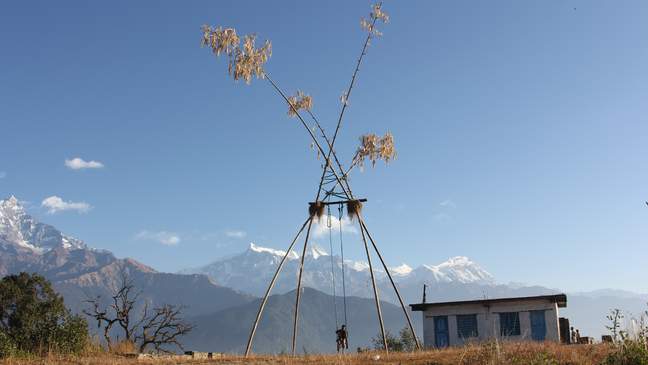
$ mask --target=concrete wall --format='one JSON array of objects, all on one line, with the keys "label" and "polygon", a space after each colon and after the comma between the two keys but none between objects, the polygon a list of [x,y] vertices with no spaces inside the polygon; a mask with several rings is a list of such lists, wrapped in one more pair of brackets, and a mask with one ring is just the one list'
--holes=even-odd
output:
[{"label": "concrete wall", "polygon": [[[481,342],[496,338],[500,340],[523,341],[532,340],[531,334],[530,311],[539,310],[545,310],[546,335],[544,340],[559,342],[558,311],[557,304],[543,300],[522,300],[514,302],[483,304],[458,304],[428,308],[423,312],[423,330],[425,347],[435,347],[434,316],[448,316],[449,340],[451,346],[462,345],[467,342]],[[501,337],[500,333],[499,312],[519,312],[520,326],[520,335]],[[478,336],[465,339],[458,336],[456,316],[464,314],[476,314],[478,330]]]}]

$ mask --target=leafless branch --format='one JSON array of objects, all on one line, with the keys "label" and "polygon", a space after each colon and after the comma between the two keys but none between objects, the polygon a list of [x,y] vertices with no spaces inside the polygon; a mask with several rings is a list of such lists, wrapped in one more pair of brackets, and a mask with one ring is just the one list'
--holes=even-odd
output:
[{"label": "leafless branch", "polygon": [[165,345],[174,345],[183,350],[178,338],[192,331],[193,326],[182,319],[182,313],[184,307],[167,304],[151,309],[149,302],[146,300],[138,317],[134,312],[142,294],[141,290],[136,289],[133,280],[126,275],[122,273],[121,281],[111,297],[107,306],[103,304],[100,296],[90,298],[85,301],[90,307],[82,312],[97,321],[97,325],[99,329],[103,328],[103,335],[109,349],[113,348],[112,330],[117,327],[123,335],[123,340],[128,341],[138,346],[140,353],[152,345],[156,351],[169,352]]},{"label": "leafless branch", "polygon": [[141,334],[136,337],[136,342],[139,342],[139,351],[144,352],[149,345],[152,345],[156,351],[169,352],[163,347],[166,345],[175,345],[182,349],[182,344],[178,341],[178,337],[185,335],[195,327],[182,319],[182,311],[185,307],[166,304],[160,307],[154,309],[152,314],[144,322],[142,326]]}]

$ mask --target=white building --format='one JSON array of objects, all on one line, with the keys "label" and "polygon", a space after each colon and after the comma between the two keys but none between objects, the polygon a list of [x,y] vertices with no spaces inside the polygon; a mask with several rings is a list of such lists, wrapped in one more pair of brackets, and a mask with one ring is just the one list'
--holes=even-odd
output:
[{"label": "white building", "polygon": [[423,330],[425,347],[443,347],[461,345],[470,342],[477,342],[489,340],[495,338],[503,340],[524,341],[528,340],[545,341],[560,341],[560,334],[558,308],[566,307],[567,298],[565,294],[552,295],[446,302],[411,304],[412,311],[423,311]]}]

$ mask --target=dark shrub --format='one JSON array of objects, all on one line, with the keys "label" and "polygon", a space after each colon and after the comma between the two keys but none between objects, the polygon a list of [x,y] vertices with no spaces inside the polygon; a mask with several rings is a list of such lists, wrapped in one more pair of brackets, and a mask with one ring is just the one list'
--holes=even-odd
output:
[{"label": "dark shrub", "polygon": [[14,347],[17,351],[39,354],[51,351],[66,353],[76,353],[82,351],[88,341],[87,323],[82,317],[71,315],[64,303],[62,297],[53,290],[50,283],[43,277],[37,274],[19,273],[21,274],[7,276],[0,280],[0,334],[0,356],[8,356]]}]

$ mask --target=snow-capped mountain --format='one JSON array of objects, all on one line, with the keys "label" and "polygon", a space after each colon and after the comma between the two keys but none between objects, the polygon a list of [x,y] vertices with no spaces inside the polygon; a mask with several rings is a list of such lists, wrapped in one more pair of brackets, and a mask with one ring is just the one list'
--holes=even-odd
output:
[{"label": "snow-capped mountain", "polygon": [[83,241],[63,234],[53,226],[41,223],[27,213],[24,207],[15,196],[0,201],[0,277],[21,272],[34,272],[45,276],[64,297],[67,305],[77,312],[83,309],[85,299],[89,296],[100,295],[106,299],[119,282],[124,273],[134,280],[137,287],[143,291],[143,297],[155,304],[167,303],[188,305],[190,314],[202,314],[223,308],[248,302],[253,297],[214,284],[210,279],[202,275],[179,275],[159,272],[135,260],[127,258],[123,259],[117,258],[109,251],[90,248]]},{"label": "snow-capped mountain", "polygon": [[471,283],[490,284],[494,283],[494,277],[488,272],[465,256],[457,256],[448,259],[448,260],[437,265],[423,265],[413,270],[404,264],[400,267],[396,268],[399,272],[409,270],[406,275],[400,275],[408,280],[416,280],[428,282],[444,282],[448,283],[453,282],[467,284]]},{"label": "snow-capped mountain", "polygon": [[60,247],[68,249],[77,249],[86,248],[86,245],[80,240],[63,234],[52,226],[37,222],[34,218],[27,214],[24,208],[18,199],[13,195],[8,198],[0,201],[0,245],[6,246],[11,245],[18,249],[26,249],[41,254],[52,249]]},{"label": "snow-capped mountain", "polygon": [[[219,284],[257,295],[263,294],[285,252],[280,250],[262,247],[250,242],[248,249],[240,254],[224,258],[202,267],[182,271],[186,273],[201,273],[207,275]],[[420,286],[424,283],[433,286],[439,284],[467,284],[494,285],[494,276],[466,257],[458,256],[436,265],[423,265],[414,269],[406,264],[389,268],[396,282],[403,286]],[[304,285],[329,293],[333,291],[333,281],[336,280],[336,293],[341,291],[342,260],[337,256],[331,257],[328,252],[317,246],[312,246],[308,251],[303,275]],[[361,261],[345,260],[344,268],[347,294],[364,297],[371,296],[368,263]],[[284,268],[275,288],[275,293],[283,293],[294,289],[298,273],[300,254],[292,250],[289,255]],[[388,279],[382,267],[374,266],[380,287],[386,287]],[[335,268],[332,274],[331,265]]]}]

